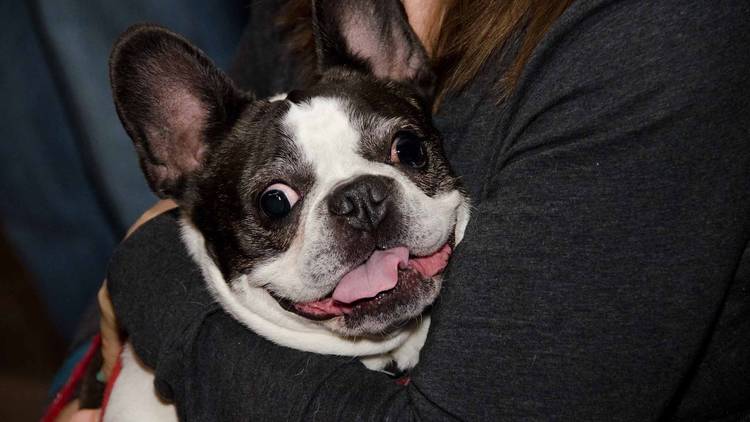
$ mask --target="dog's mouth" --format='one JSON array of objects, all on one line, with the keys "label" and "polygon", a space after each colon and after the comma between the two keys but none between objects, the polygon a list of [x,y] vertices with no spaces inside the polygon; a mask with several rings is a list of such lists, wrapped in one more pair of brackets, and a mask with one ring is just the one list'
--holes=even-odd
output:
[{"label": "dog's mouth", "polygon": [[391,302],[408,303],[422,283],[427,283],[444,270],[453,251],[452,242],[448,242],[432,254],[425,256],[411,256],[407,247],[401,246],[383,250],[375,250],[365,262],[352,269],[344,275],[332,292],[320,299],[308,302],[295,302],[274,296],[284,309],[309,319],[322,321],[337,317],[356,314],[377,312],[380,307]]}]

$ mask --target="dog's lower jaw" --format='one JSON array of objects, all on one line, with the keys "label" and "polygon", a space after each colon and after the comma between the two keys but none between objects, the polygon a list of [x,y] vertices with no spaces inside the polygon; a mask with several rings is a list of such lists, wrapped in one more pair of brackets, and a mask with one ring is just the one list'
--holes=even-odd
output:
[{"label": "dog's lower jaw", "polygon": [[[187,217],[181,219],[183,241],[189,252],[201,269],[209,291],[229,314],[256,333],[279,345],[310,352],[343,356],[372,357],[381,355],[386,356],[404,344],[421,329],[425,320],[416,320],[401,328],[379,337],[350,337],[338,335],[318,322],[285,311],[278,303],[264,288],[252,287],[241,278],[228,285],[221,273],[206,251],[204,238]],[[408,360],[416,362],[417,358],[409,356]],[[398,367],[405,366],[401,363],[397,363]]]}]

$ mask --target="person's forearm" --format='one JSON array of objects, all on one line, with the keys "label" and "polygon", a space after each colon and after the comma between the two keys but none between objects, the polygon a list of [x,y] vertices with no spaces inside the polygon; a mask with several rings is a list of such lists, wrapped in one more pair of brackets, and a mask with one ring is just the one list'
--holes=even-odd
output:
[{"label": "person's forearm", "polygon": [[[414,420],[414,403],[412,395],[417,394],[414,386],[404,387],[384,373],[367,370],[356,358],[327,356],[307,353],[276,345],[250,332],[242,325],[223,312],[216,312],[205,320],[187,353],[169,355],[169,360],[185,369],[185,373],[168,373],[160,380],[171,385],[181,415],[189,415],[186,420],[197,421],[222,420],[267,420],[271,419],[300,420]],[[215,356],[236,356],[242,352],[243,357],[230,363],[225,360],[217,360]],[[227,400],[217,400],[217,388],[227,395]],[[238,400],[239,396],[250,399]]]}]

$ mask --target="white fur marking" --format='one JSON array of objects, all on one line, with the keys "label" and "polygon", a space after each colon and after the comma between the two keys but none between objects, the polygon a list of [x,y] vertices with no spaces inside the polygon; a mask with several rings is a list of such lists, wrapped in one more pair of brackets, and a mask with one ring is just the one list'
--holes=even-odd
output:
[{"label": "white fur marking", "polygon": [[175,407],[171,404],[163,401],[157,396],[154,385],[154,376],[152,371],[144,366],[133,352],[130,343],[126,343],[120,357],[122,366],[109,398],[104,416],[104,422],[169,422],[178,420]]},{"label": "white fur marking", "polygon": [[[300,230],[287,251],[273,259],[258,265],[246,279],[253,286],[261,286],[272,280],[271,284],[276,293],[299,302],[314,300],[326,291],[330,291],[344,274],[335,251],[321,256],[320,249],[337,241],[325,227],[330,217],[325,210],[325,199],[336,186],[360,175],[378,175],[388,177],[394,180],[402,198],[409,199],[398,202],[405,219],[405,227],[409,227],[409,237],[405,244],[413,255],[428,255],[438,250],[448,239],[466,204],[465,198],[457,191],[451,191],[430,198],[402,172],[390,164],[368,160],[357,151],[362,137],[350,118],[345,100],[325,97],[314,97],[307,102],[292,104],[284,120],[286,130],[298,147],[303,160],[315,170],[315,184],[310,192],[306,192],[305,206],[301,214]],[[373,125],[375,132],[385,132],[384,126],[397,124],[399,120],[383,118],[379,124]],[[330,284],[321,286],[321,280],[313,280],[305,274],[325,274]],[[456,227],[456,232],[462,232],[462,227]],[[314,260],[305,259],[316,255]]]}]

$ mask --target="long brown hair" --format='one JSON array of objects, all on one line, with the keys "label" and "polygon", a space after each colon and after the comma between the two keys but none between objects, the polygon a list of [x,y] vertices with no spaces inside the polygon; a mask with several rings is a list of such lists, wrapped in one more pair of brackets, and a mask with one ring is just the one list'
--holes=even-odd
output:
[{"label": "long brown hair", "polygon": [[[427,35],[433,39],[432,59],[438,76],[437,99],[441,99],[447,94],[460,91],[472,80],[491,56],[497,51],[503,52],[510,49],[511,44],[515,44],[514,54],[503,74],[498,75],[497,86],[498,101],[511,92],[532,52],[556,19],[560,16],[573,0],[444,0],[440,14],[439,33]],[[278,22],[288,44],[305,69],[312,70],[315,64],[311,6],[311,0],[289,0],[281,11]]]}]

